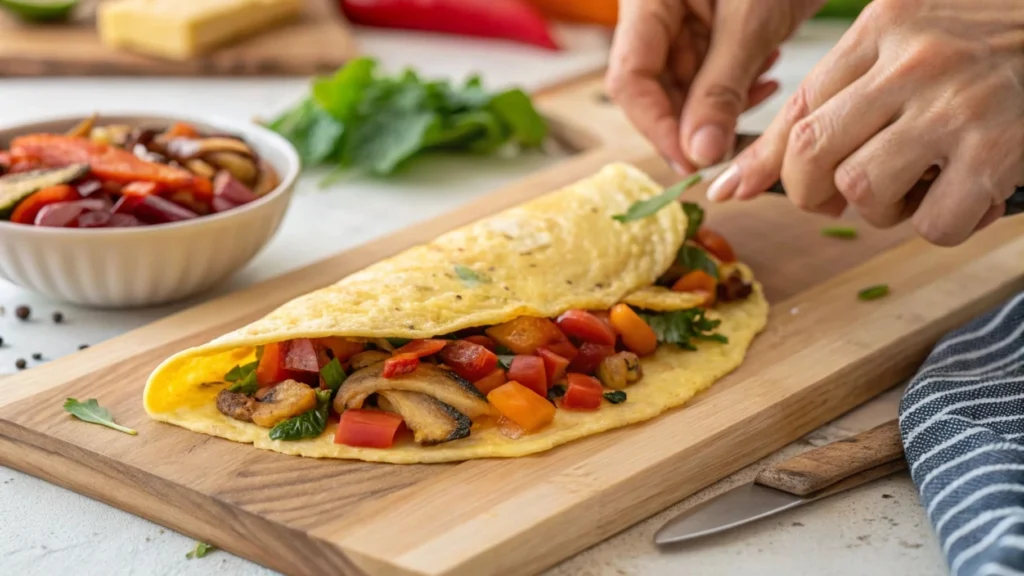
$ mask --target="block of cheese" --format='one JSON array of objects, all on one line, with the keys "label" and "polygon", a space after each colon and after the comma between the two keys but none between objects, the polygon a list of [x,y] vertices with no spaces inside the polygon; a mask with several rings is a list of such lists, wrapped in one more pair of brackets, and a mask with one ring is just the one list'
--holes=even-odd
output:
[{"label": "block of cheese", "polygon": [[108,47],[133,51],[174,60],[187,60],[247,36],[286,22],[300,13],[303,6],[303,0],[114,0],[99,3],[97,25],[101,41]]}]

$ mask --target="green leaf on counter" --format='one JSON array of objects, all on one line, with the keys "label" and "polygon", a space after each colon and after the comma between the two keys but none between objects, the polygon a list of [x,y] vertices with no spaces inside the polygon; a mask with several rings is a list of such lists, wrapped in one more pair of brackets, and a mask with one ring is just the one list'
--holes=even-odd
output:
[{"label": "green leaf on counter", "polygon": [[607,401],[613,404],[618,404],[627,401],[627,396],[626,392],[619,390],[615,390],[617,391],[607,392],[602,395]]},{"label": "green leaf on counter", "polygon": [[88,422],[105,426],[130,435],[137,435],[137,431],[115,423],[111,414],[108,410],[98,405],[97,399],[88,399],[84,403],[74,398],[67,398],[63,406],[64,410],[79,419]]},{"label": "green leaf on counter", "polygon": [[655,333],[659,343],[674,344],[686,350],[697,350],[692,340],[704,340],[725,343],[729,342],[726,336],[712,332],[720,325],[721,321],[707,318],[704,310],[699,308],[661,313],[640,313],[640,315]]},{"label": "green leaf on counter", "polygon": [[702,207],[695,203],[687,202],[683,202],[682,206],[687,219],[687,228],[685,236],[687,240],[695,238],[698,231],[704,221],[705,213]]},{"label": "green leaf on counter", "polygon": [[890,290],[888,284],[881,284],[865,288],[858,292],[858,299],[864,301],[869,301],[878,299],[888,295]]},{"label": "green leaf on counter", "polygon": [[678,183],[665,189],[662,193],[648,199],[634,202],[624,214],[619,214],[612,217],[616,221],[623,223],[639,220],[653,215],[679,198],[687,189],[700,182],[702,178],[700,174],[694,174]]},{"label": "green leaf on counter", "polygon": [[699,247],[691,244],[684,244],[677,254],[676,262],[682,266],[688,271],[702,270],[709,274],[713,279],[719,279],[719,272],[718,267],[714,260],[710,257],[706,251]]},{"label": "green leaf on counter", "polygon": [[475,287],[481,284],[487,284],[491,282],[490,278],[463,265],[456,265],[454,268],[456,274],[466,287]]},{"label": "green leaf on counter", "polygon": [[194,559],[203,558],[211,552],[218,549],[214,546],[197,540],[195,547],[185,555],[187,559]]},{"label": "green leaf on counter", "polygon": [[318,437],[325,430],[329,414],[332,390],[317,390],[317,407],[304,413],[280,422],[270,430],[269,436],[272,440],[293,441]]}]

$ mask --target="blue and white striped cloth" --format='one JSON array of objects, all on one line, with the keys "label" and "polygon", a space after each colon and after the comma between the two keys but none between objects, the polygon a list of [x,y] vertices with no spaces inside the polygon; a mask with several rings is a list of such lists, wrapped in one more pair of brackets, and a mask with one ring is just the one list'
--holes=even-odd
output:
[{"label": "blue and white striped cloth", "polygon": [[996,310],[954,332],[938,344],[908,388],[900,406],[900,428],[911,474],[954,576],[1024,576],[1024,292]]}]

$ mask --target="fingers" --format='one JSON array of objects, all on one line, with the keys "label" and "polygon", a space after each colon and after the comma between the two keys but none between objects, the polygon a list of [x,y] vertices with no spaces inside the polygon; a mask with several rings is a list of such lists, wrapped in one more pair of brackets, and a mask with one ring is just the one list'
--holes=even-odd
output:
[{"label": "fingers", "polygon": [[681,3],[668,0],[655,2],[636,0],[622,0],[619,24],[616,30],[606,80],[606,89],[614,101],[618,103],[629,119],[666,159],[677,165],[686,165],[686,160],[678,144],[679,124],[677,109],[673,107],[668,95],[659,79],[667,65],[672,41],[679,33],[683,18]]},{"label": "fingers", "polygon": [[932,185],[912,218],[912,222],[917,232],[928,241],[939,246],[955,246],[966,240],[983,222],[985,218],[992,218],[989,213],[993,205],[992,197],[983,194],[965,193],[977,186],[977,180],[972,173],[968,163],[954,160],[939,176]]}]

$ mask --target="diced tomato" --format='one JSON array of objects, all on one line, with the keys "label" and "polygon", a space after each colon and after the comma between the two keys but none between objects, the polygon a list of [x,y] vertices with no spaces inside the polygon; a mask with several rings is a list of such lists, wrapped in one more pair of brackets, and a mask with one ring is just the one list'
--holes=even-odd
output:
[{"label": "diced tomato", "polygon": [[604,345],[614,346],[616,339],[616,334],[609,324],[586,310],[568,310],[557,319],[558,327],[568,336],[577,338],[586,342],[591,342]]},{"label": "diced tomato", "polygon": [[496,388],[506,383],[507,379],[505,371],[500,368],[497,368],[486,376],[474,382],[474,386],[483,394],[486,395]]},{"label": "diced tomato", "polygon": [[13,161],[10,153],[6,151],[0,150],[0,167],[6,168],[12,165]]},{"label": "diced tomato", "polygon": [[139,181],[126,184],[121,190],[122,195],[134,197],[143,197],[158,193],[160,189],[159,184],[152,182],[144,182]]},{"label": "diced tomato", "polygon": [[481,345],[464,340],[456,340],[448,343],[439,353],[441,359],[446,364],[458,375],[472,382],[476,381],[489,375],[497,367],[498,359],[495,354]]},{"label": "diced tomato", "polygon": [[734,251],[730,244],[724,237],[705,227],[701,227],[697,232],[695,241],[719,260],[726,263],[736,262],[736,257]]},{"label": "diced tomato", "polygon": [[366,348],[364,343],[337,337],[318,338],[317,343],[331,350],[333,357],[338,359],[340,362],[344,362],[356,354],[363,351]]},{"label": "diced tomato", "polygon": [[596,410],[600,407],[603,396],[603,390],[600,381],[593,377],[576,373],[569,373],[566,392],[562,399],[561,407],[568,410]]},{"label": "diced tomato", "polygon": [[547,378],[544,360],[540,356],[518,355],[513,358],[506,377],[510,380],[515,381],[532,390],[541,396],[546,396],[547,392]]},{"label": "diced tomato", "polygon": [[319,374],[320,364],[316,349],[311,339],[303,338],[289,341],[284,361],[284,368],[293,371],[306,372]]},{"label": "diced tomato", "polygon": [[395,355],[385,360],[382,372],[382,378],[391,378],[412,372],[419,366],[420,362],[419,357],[414,354],[405,353]]},{"label": "diced tomato", "polygon": [[612,325],[620,335],[626,348],[640,356],[645,356],[653,353],[656,349],[658,344],[657,337],[653,330],[641,317],[626,304],[621,303],[614,306],[610,312],[610,321]]},{"label": "diced tomato", "polygon": [[357,447],[376,448],[389,448],[393,445],[396,433],[403,422],[402,417],[394,413],[376,410],[348,409],[341,414],[334,441],[334,443]]},{"label": "diced tomato", "polygon": [[58,185],[40,189],[23,200],[18,204],[12,213],[10,218],[11,222],[33,225],[37,215],[45,206],[61,202],[74,201],[82,198],[75,187],[67,185]]},{"label": "diced tomato", "polygon": [[564,340],[565,336],[551,320],[544,318],[524,316],[489,328],[485,332],[498,344],[504,346],[516,354],[534,354],[536,349],[547,344]]},{"label": "diced tomato", "polygon": [[407,354],[411,354],[419,358],[430,356],[439,352],[448,344],[448,340],[436,339],[423,339],[419,340],[414,340],[395,350],[394,355]]},{"label": "diced tomato", "polygon": [[169,127],[164,134],[168,137],[194,138],[198,138],[200,135],[199,131],[192,125],[184,122],[176,122]]},{"label": "diced tomato", "polygon": [[264,345],[261,359],[256,370],[257,381],[261,387],[265,387],[274,385],[288,379],[290,375],[289,371],[284,368],[284,359],[286,351],[286,343],[273,343]]},{"label": "diced tomato", "polygon": [[566,338],[561,341],[547,344],[544,348],[564,358],[569,361],[571,361],[579,354],[579,350]]},{"label": "diced tomato", "polygon": [[505,384],[491,391],[487,396],[488,401],[497,409],[500,414],[516,423],[528,433],[536,432],[552,422],[555,415],[555,408],[546,398],[537,394],[530,389],[514,381]]},{"label": "diced tomato", "polygon": [[547,382],[549,387],[564,377],[570,361],[547,348],[539,348],[537,352],[544,364]]},{"label": "diced tomato", "polygon": [[569,370],[573,372],[577,372],[585,374],[593,374],[603,359],[616,353],[615,347],[610,345],[604,345],[591,342],[584,342],[579,349],[579,355],[571,361]]},{"label": "diced tomato", "polygon": [[702,270],[693,270],[681,277],[678,281],[673,284],[672,290],[679,292],[688,292],[704,296],[704,306],[712,306],[715,302],[717,291],[717,281],[709,274]]},{"label": "diced tomato", "polygon": [[472,335],[463,339],[469,342],[480,345],[489,350],[493,352],[496,348],[496,344],[490,337],[483,335]]}]

